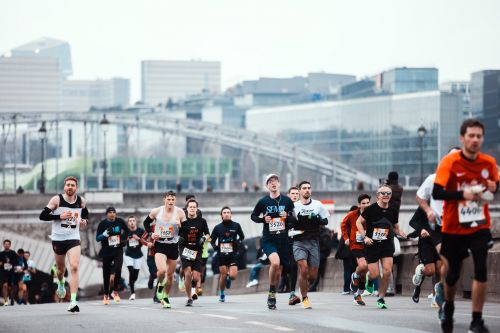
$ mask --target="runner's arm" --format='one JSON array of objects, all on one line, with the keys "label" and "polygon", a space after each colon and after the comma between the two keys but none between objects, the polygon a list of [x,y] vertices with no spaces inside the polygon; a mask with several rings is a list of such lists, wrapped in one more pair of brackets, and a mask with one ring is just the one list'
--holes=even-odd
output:
[{"label": "runner's arm", "polygon": [[257,223],[264,223],[265,221],[266,220],[262,217],[259,216],[262,212],[261,206],[260,205],[260,201],[259,201],[253,210],[251,214],[251,220]]},{"label": "runner's arm", "polygon": [[150,214],[147,215],[143,223],[146,232],[150,233],[152,232],[151,225],[155,219],[157,213],[156,208],[152,210]]},{"label": "runner's arm", "polygon": [[237,231],[240,243],[241,242],[244,240],[245,236],[241,227],[241,225],[239,225],[238,231]]},{"label": "runner's arm", "polygon": [[52,197],[47,205],[42,211],[39,217],[39,219],[44,221],[61,220],[60,215],[54,215],[50,213],[55,210],[59,205],[59,196],[55,196],[53,197]]}]

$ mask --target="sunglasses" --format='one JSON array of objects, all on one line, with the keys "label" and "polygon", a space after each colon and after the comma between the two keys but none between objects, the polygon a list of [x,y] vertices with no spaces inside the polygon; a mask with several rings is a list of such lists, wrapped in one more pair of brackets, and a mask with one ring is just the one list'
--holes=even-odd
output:
[{"label": "sunglasses", "polygon": [[392,192],[379,192],[377,193],[385,196],[388,196],[392,194]]}]

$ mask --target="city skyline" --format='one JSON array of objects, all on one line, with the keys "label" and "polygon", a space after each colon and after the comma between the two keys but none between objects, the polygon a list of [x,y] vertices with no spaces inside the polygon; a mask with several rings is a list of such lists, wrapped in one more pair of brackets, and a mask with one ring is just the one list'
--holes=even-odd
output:
[{"label": "city skyline", "polygon": [[413,1],[409,2],[387,1],[352,3],[326,1],[302,2],[277,1],[270,3],[259,1],[250,3],[229,1],[187,1],[183,3],[111,1],[101,3],[96,1],[78,2],[51,1],[50,5],[33,1],[25,1],[18,3],[6,3],[0,17],[0,54],[39,37],[51,37],[68,41],[71,45],[74,71],[72,79],[88,79],[122,77],[131,78],[131,104],[140,98],[141,60],[183,60],[198,59],[221,62],[223,90],[239,82],[264,77],[291,77],[319,71],[355,75],[359,78],[372,75],[394,67],[437,67],[440,72],[440,82],[455,80],[469,80],[470,73],[484,69],[500,68],[500,47],[484,37],[500,29],[500,21],[495,13],[500,12],[500,3],[487,0],[475,5],[465,1]]}]

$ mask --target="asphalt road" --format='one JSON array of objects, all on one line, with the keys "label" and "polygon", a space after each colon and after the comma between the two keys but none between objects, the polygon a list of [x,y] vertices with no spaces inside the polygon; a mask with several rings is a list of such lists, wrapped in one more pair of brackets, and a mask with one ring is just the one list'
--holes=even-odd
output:
[{"label": "asphalt road", "polygon": [[[46,332],[55,333],[102,332],[106,333],[119,332],[191,332],[199,333],[250,332],[373,332],[395,333],[440,332],[436,309],[431,308],[429,300],[423,297],[418,304],[413,303],[409,297],[386,297],[387,310],[376,309],[376,297],[366,297],[366,307],[360,307],[353,304],[352,297],[323,292],[309,294],[313,310],[302,309],[302,305],[288,306],[287,301],[287,294],[278,294],[278,310],[267,310],[265,294],[233,295],[228,291],[225,303],[219,303],[214,296],[203,296],[195,302],[193,307],[185,307],[185,298],[171,298],[172,309],[162,309],[159,304],[153,304],[151,299],[125,300],[105,306],[97,301],[80,302],[80,314],[71,314],[66,312],[67,304],[51,304],[5,307],[0,307],[0,332]],[[471,304],[467,301],[457,301],[456,305],[455,318],[455,332],[466,332],[471,318],[470,312]],[[491,332],[500,332],[500,303],[487,303],[483,316]]]}]

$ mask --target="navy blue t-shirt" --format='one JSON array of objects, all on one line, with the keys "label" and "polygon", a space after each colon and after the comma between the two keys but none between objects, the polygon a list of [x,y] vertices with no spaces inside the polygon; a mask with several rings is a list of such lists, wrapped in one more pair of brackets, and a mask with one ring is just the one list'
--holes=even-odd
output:
[{"label": "navy blue t-shirt", "polygon": [[[289,197],[280,194],[280,196],[274,199],[267,195],[259,200],[254,209],[251,215],[252,220],[257,223],[263,223],[263,237],[282,238],[288,238],[289,220],[291,218],[294,209],[294,205],[292,201]],[[287,214],[287,218],[284,222],[280,217],[280,212],[284,210]],[[274,219],[271,223],[266,223],[264,219],[265,214]]]}]

